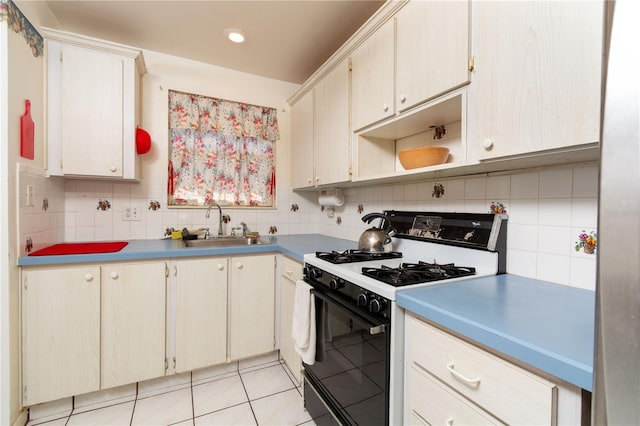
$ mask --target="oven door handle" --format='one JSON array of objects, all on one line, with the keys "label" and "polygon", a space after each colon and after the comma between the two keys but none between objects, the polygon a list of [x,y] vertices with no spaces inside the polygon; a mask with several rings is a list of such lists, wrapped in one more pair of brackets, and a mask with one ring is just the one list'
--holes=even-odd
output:
[{"label": "oven door handle", "polygon": [[314,296],[341,309],[351,316],[356,318],[367,326],[369,334],[374,335],[381,334],[386,332],[386,323],[379,321],[377,321],[373,318],[363,313],[359,313],[351,308],[342,301],[328,294],[312,289],[311,292]]}]

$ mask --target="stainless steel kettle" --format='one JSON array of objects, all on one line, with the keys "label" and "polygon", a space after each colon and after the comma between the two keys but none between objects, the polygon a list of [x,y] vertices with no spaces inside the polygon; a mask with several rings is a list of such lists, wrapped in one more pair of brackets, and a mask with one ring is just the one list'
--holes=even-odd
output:
[{"label": "stainless steel kettle", "polygon": [[369,223],[376,219],[382,219],[378,227],[372,227],[363,232],[360,237],[358,243],[358,249],[362,251],[376,253],[392,252],[391,228],[389,220],[384,214],[378,213],[370,213],[362,216],[362,222]]}]

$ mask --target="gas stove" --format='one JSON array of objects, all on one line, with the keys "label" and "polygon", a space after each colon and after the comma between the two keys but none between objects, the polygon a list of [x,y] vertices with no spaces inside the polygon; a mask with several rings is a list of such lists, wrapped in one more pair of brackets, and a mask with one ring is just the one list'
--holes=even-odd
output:
[{"label": "gas stove", "polygon": [[421,212],[385,211],[397,233],[392,237],[394,251],[390,253],[371,253],[354,250],[342,252],[319,252],[303,256],[306,270],[335,277],[342,282],[346,282],[394,301],[397,291],[429,285],[442,284],[458,280],[504,273],[506,269],[506,215],[436,212]]},{"label": "gas stove", "polygon": [[[396,233],[392,238],[394,253],[371,253],[354,250],[343,252],[320,252],[304,255],[304,281],[312,287],[311,293],[315,298],[317,349],[314,364],[304,364],[305,384],[305,405],[314,418],[331,417],[339,424],[352,425],[364,424],[385,426],[404,423],[402,415],[404,311],[395,304],[397,292],[422,286],[443,285],[456,281],[504,273],[506,269],[506,215],[454,213],[384,211]],[[334,372],[328,378],[325,371]],[[341,389],[350,389],[348,394]]]}]

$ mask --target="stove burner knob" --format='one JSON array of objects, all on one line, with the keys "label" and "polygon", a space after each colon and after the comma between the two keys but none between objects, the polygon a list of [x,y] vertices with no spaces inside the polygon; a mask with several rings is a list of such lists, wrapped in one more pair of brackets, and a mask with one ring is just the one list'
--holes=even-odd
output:
[{"label": "stove burner knob", "polygon": [[333,290],[337,290],[344,287],[345,285],[343,280],[339,278],[335,278],[329,281],[329,287]]},{"label": "stove burner knob", "polygon": [[378,299],[373,299],[369,304],[369,311],[372,313],[379,313],[384,307],[384,302]]},{"label": "stove burner knob", "polygon": [[367,306],[368,302],[368,299],[366,294],[364,293],[360,293],[357,297],[357,302],[358,306],[364,307]]},{"label": "stove burner knob", "polygon": [[303,274],[309,278],[314,279],[316,279],[322,276],[322,270],[311,266],[310,266],[303,268]]}]

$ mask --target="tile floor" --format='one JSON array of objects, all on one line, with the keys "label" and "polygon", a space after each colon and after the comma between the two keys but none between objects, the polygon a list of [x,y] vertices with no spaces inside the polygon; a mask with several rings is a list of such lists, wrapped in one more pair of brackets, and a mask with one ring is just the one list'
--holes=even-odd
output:
[{"label": "tile floor", "polygon": [[87,425],[294,425],[316,425],[303,407],[302,390],[297,384],[286,366],[279,361],[276,353],[245,362],[233,363],[211,369],[181,374],[122,387],[93,394],[87,394],[31,408],[28,426]]}]

